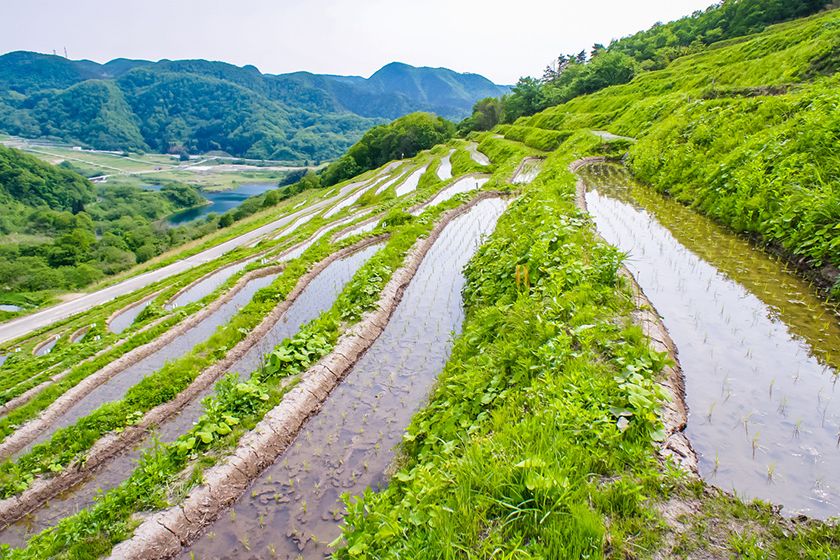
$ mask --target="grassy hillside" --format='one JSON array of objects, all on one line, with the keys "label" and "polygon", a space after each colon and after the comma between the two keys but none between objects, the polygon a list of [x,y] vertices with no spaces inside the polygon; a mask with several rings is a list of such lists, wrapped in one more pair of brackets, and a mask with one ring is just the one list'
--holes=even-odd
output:
[{"label": "grassy hillside", "polygon": [[[840,529],[836,523],[794,522],[780,518],[767,503],[744,503],[690,479],[656,458],[657,443],[664,436],[651,404],[664,397],[653,387],[664,365],[632,323],[631,289],[615,274],[622,257],[595,236],[591,222],[574,204],[576,178],[567,167],[578,157],[630,153],[628,164],[642,180],[738,230],[781,246],[814,267],[840,267],[840,117],[836,55],[840,41],[840,10],[770,28],[757,35],[713,45],[709,49],[676,60],[665,69],[640,74],[632,82],[583,96],[476,137],[485,154],[505,153],[505,146],[522,145],[549,152],[540,174],[500,222],[496,232],[466,270],[466,323],[427,406],[416,416],[403,439],[403,453],[388,487],[348,501],[349,515],[339,558],[724,558],[838,558]],[[632,427],[622,431],[615,416],[629,411]],[[593,130],[636,138],[604,141]]]},{"label": "grassy hillside", "polygon": [[377,168],[393,160],[412,158],[421,151],[447,141],[454,135],[455,129],[453,124],[438,116],[428,113],[412,113],[385,125],[378,126],[370,130],[339,159],[328,166],[321,175],[321,182],[325,185],[332,185],[368,170]]},{"label": "grassy hillside", "polygon": [[0,56],[0,131],[27,137],[51,137],[99,149],[171,152],[223,151],[235,156],[292,161],[319,161],[338,157],[370,127],[414,111],[432,111],[450,118],[463,118],[477,98],[501,95],[507,90],[475,74],[459,74],[446,69],[418,68],[396,63],[385,66],[369,79],[305,74],[265,75],[252,66],[239,67],[219,62],[188,60],[152,62],[117,59],[105,65],[28,52],[15,52]]},{"label": "grassy hillside", "polygon": [[640,74],[631,82],[574,99],[499,129],[505,135],[543,148],[551,139],[580,130],[601,129],[638,139],[629,147],[629,166],[640,179],[731,227],[780,248],[830,277],[840,264],[840,161],[835,150],[840,137],[840,119],[837,69],[840,49],[840,10],[776,26],[756,35],[714,45],[706,51],[681,58],[662,70]]}]

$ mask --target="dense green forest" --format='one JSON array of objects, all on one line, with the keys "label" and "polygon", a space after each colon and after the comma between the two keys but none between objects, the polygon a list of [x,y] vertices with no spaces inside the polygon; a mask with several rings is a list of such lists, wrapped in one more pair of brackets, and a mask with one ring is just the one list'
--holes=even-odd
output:
[{"label": "dense green forest", "polygon": [[832,4],[832,0],[727,0],[673,22],[665,24],[658,23],[648,30],[614,41],[607,46],[596,44],[587,52],[559,56],[545,71],[540,79],[528,77],[521,78],[509,94],[500,98],[485,98],[475,104],[472,115],[458,125],[461,132],[489,130],[498,123],[512,123],[518,118],[531,115],[579,96],[596,92],[609,86],[627,83],[642,72],[664,68],[676,58],[703,51],[710,44],[761,31],[769,25],[813,14]]},{"label": "dense green forest", "polygon": [[372,126],[414,111],[432,111],[449,118],[464,118],[477,98],[500,95],[508,90],[480,76],[436,68],[417,68],[397,63],[388,64],[369,78],[322,76],[302,72],[282,75],[264,75],[252,66],[238,67],[226,63],[192,60],[150,62],[118,59],[103,65],[28,52],[15,52],[0,56],[0,131],[30,138],[47,137],[98,149],[182,153],[223,152],[235,156],[296,162],[318,162],[339,157]]},{"label": "dense green forest", "polygon": [[162,226],[157,221],[175,211],[202,203],[204,199],[188,185],[165,184],[159,191],[144,190],[129,186],[95,185],[74,172],[59,166],[53,166],[20,151],[0,146],[0,200],[3,210],[0,215],[0,297],[15,302],[24,302],[31,296],[36,303],[42,296],[36,292],[80,289],[108,275],[117,273],[157,255],[169,248],[218,228],[217,218],[197,225],[172,228]]},{"label": "dense green forest", "polygon": [[455,134],[455,125],[443,118],[429,113],[413,113],[400,118],[386,125],[377,126],[370,130],[340,158],[328,166],[321,175],[321,183],[328,186],[352,177],[362,172],[379,167],[390,161],[413,157],[419,152],[444,142]]}]

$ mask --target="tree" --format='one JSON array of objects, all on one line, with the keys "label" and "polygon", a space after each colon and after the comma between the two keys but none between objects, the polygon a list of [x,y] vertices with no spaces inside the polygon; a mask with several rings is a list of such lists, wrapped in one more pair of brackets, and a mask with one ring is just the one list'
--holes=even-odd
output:
[{"label": "tree", "polygon": [[504,98],[504,110],[503,121],[510,124],[520,117],[532,115],[541,110],[545,107],[545,98],[540,81],[534,78],[528,77],[522,77],[513,88],[510,94]]},{"label": "tree", "polygon": [[224,213],[219,219],[218,226],[220,229],[223,228],[228,227],[234,223],[234,217],[232,213]]},{"label": "tree", "polygon": [[475,104],[473,110],[473,116],[475,123],[475,130],[483,131],[490,130],[500,122],[502,114],[503,108],[500,98],[484,98]]}]

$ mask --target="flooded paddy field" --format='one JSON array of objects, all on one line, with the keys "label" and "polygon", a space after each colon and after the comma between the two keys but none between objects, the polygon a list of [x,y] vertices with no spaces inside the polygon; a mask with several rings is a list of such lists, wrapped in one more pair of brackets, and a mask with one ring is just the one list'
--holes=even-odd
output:
[{"label": "flooded paddy field", "polygon": [[451,157],[456,150],[452,149],[442,158],[438,167],[437,171],[437,175],[440,180],[448,180],[452,178],[452,170]]},{"label": "flooded paddy field", "polygon": [[429,251],[382,334],[329,397],[318,414],[310,418],[291,446],[257,479],[228,512],[221,517],[190,550],[184,552],[184,558],[323,558],[329,551],[327,544],[338,535],[343,506],[340,500],[341,493],[359,494],[366,488],[387,484],[388,467],[394,456],[394,449],[412,416],[422,404],[449,355],[453,333],[458,333],[463,318],[461,291],[464,281],[461,271],[485,235],[491,232],[507,203],[498,199],[487,199],[450,223]]},{"label": "flooded paddy field", "polygon": [[510,182],[515,185],[523,185],[530,184],[538,175],[542,167],[543,161],[541,158],[525,158],[515,172]]},{"label": "flooded paddy field", "polygon": [[46,441],[59,429],[73,424],[96,409],[104,403],[121,399],[129,389],[145,377],[161,368],[166,362],[174,359],[188,352],[195,346],[210,337],[220,325],[226,324],[237,312],[239,308],[247,304],[258,290],[270,284],[278,274],[271,274],[255,278],[246,283],[236,294],[212,313],[162,348],[126,368],[107,381],[97,387],[76,402],[53,422],[30,443],[14,455],[17,456],[26,453],[39,443]]},{"label": "flooded paddy field", "polygon": [[800,513],[821,519],[840,515],[840,399],[837,386],[840,357],[840,326],[835,310],[819,299],[809,285],[766,254],[684,206],[635,183],[624,168],[609,164],[594,164],[579,171],[587,187],[586,202],[600,235],[629,255],[625,263],[661,316],[674,341],[685,377],[686,400],[691,413],[686,432],[699,457],[703,479],[744,499],[757,498],[783,506],[786,516]]},{"label": "flooded paddy field", "polygon": [[[171,442],[191,428],[204,412],[203,398],[213,392],[211,387],[205,390],[174,416],[161,424],[154,433],[144,441],[111,459],[82,482],[49,502],[39,509],[0,531],[0,541],[15,547],[21,546],[34,534],[91,505],[100,493],[116,486],[131,474],[142,454],[158,441]],[[382,247],[382,243],[376,243],[331,263],[312,280],[260,341],[228,368],[228,372],[236,372],[245,380],[261,367],[267,354],[283,340],[296,334],[300,327],[330,308],[338,295],[360,267]]]}]

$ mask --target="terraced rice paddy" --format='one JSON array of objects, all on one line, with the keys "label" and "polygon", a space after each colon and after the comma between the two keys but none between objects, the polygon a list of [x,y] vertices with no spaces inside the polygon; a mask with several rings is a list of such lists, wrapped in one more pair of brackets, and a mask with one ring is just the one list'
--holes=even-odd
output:
[{"label": "terraced rice paddy", "polygon": [[[111,311],[104,328],[122,341],[133,340],[162,320],[177,326],[167,314],[187,309],[187,327],[160,329],[166,338],[163,345],[151,338],[152,350],[110,371],[109,376],[73,387],[26,424],[26,429],[12,434],[1,442],[3,453],[13,461],[29,457],[34,450],[46,449],[55,433],[75,426],[110,403],[119,402],[145,378],[204,344],[236,316],[260,290],[272,284],[282,274],[275,270],[251,273],[245,280],[236,280],[248,266],[260,260],[263,266],[298,262],[328,232],[343,232],[333,243],[339,243],[348,237],[367,234],[379,224],[382,214],[375,219],[363,221],[372,208],[351,211],[340,220],[330,219],[355,206],[371,188],[394,188],[398,197],[414,194],[429,164],[422,161],[405,174],[397,161],[364,180],[349,183],[315,202],[294,204],[296,211],[254,235],[243,236],[251,255],[233,261],[221,259],[219,268],[195,277],[176,292],[162,286]],[[40,484],[23,495],[42,497],[25,508],[13,498],[0,502],[0,518],[10,523],[0,534],[1,541],[16,547],[25,546],[26,540],[64,519],[93,506],[98,495],[114,489],[132,473],[143,455],[160,442],[169,444],[191,429],[205,412],[205,398],[213,395],[212,385],[197,392],[173,414],[164,417],[149,436],[105,439],[95,445],[97,459],[92,469],[85,469],[81,462],[76,475],[56,478],[57,484]],[[273,349],[329,309],[350,278],[383,245],[367,243],[365,248],[330,264],[311,280],[272,327],[225,370],[238,373],[243,382],[263,366]],[[457,194],[477,189],[484,183],[468,176],[442,192],[428,191],[436,206]],[[281,242],[306,226],[313,233],[280,251],[252,241]],[[58,333],[48,335],[33,347],[36,356],[44,356],[61,340]],[[156,321],[143,320],[143,329],[133,327],[142,313],[155,302],[165,315]],[[460,276],[460,267],[475,247],[467,245],[463,254],[450,255],[456,264],[446,273]],[[487,210],[473,210],[469,215],[474,227],[488,227]],[[84,337],[96,323],[72,328],[74,343],[99,337]],[[442,327],[432,339],[446,347],[450,327]],[[215,294],[216,301],[204,302],[211,308],[196,313],[195,303]],[[67,373],[62,373],[35,387],[40,390],[58,382]],[[101,452],[119,441],[131,443],[111,454]],[[361,219],[363,224],[343,231],[342,226]],[[317,216],[320,226],[307,226]],[[504,204],[497,203],[496,217]],[[200,265],[206,257],[193,260]],[[461,289],[454,283],[449,291]],[[480,208],[494,205],[485,201]],[[463,235],[478,235],[464,230]]]},{"label": "terraced rice paddy", "polygon": [[[386,489],[400,465],[399,444],[416,412],[426,404],[464,323],[464,269],[514,199],[512,213],[539,206],[531,195],[562,174],[549,154],[488,133],[481,144],[460,141],[369,172],[328,189],[302,193],[284,204],[279,217],[210,251],[202,249],[153,282],[128,282],[135,290],[94,299],[98,304],[2,346],[3,403],[29,390],[31,401],[3,410],[0,473],[0,537],[0,558],[26,558],[114,554],[113,558],[323,558],[340,535],[345,509],[341,496]],[[683,207],[634,184],[619,166],[598,164],[579,171],[589,188],[585,198],[600,235],[629,255],[625,263],[661,315],[678,348],[690,411],[687,434],[699,456],[702,478],[722,488],[785,506],[785,512],[823,518],[840,513],[840,492],[835,473],[840,471],[840,413],[835,392],[840,331],[834,312],[805,283],[771,259]],[[554,281],[552,268],[507,259],[504,250],[491,256],[504,267],[493,280],[518,314],[535,282]],[[553,254],[542,247],[591,224],[566,201],[573,213],[545,221],[555,228],[526,245],[537,254]],[[54,445],[70,432],[86,440],[65,453]],[[496,235],[510,235],[510,221],[501,221]],[[564,281],[573,282],[578,271],[564,266]],[[575,325],[574,337],[594,325]],[[156,395],[145,401],[140,388]],[[472,306],[464,329],[470,333]]]},{"label": "terraced rice paddy", "polygon": [[256,480],[229,512],[210,527],[204,537],[184,554],[183,558],[237,558],[248,555],[284,558],[321,558],[330,551],[326,545],[340,534],[338,526],[343,508],[340,497],[343,492],[355,494],[388,482],[387,468],[394,456],[394,449],[411,417],[420,405],[448,357],[453,333],[458,333],[463,317],[460,294],[464,283],[461,271],[485,235],[491,233],[497,218],[507,205],[499,199],[487,199],[448,225],[425,258],[384,331],[326,402],[319,413],[309,420],[290,448]]},{"label": "terraced rice paddy", "polygon": [[[133,448],[126,450],[99,467],[85,480],[48,502],[41,508],[21,519],[0,533],[0,540],[13,546],[22,546],[29,536],[53,525],[63,518],[91,505],[99,492],[106,491],[122,482],[134,469],[140,456],[158,441],[171,442],[191,427],[204,412],[203,399],[212,393],[212,387],[202,391],[174,416],[158,426],[154,433]],[[302,325],[312,320],[331,306],[338,294],[360,266],[381,248],[381,244],[374,244],[330,264],[312,280],[268,332],[240,358],[229,367],[228,371],[237,373],[244,380],[262,366],[268,353],[278,344],[296,333]]]},{"label": "terraced rice paddy", "polygon": [[472,159],[477,163],[485,166],[491,164],[490,159],[486,155],[479,151],[478,146],[475,142],[470,142],[467,148],[469,152]]},{"label": "terraced rice paddy", "polygon": [[779,263],[689,209],[635,184],[623,169],[614,165],[591,165],[581,173],[588,187],[586,202],[602,236],[628,254],[626,264],[659,313],[676,344],[686,383],[686,397],[690,412],[687,433],[700,458],[700,472],[709,482],[748,498],[758,498],[785,506],[783,513],[826,518],[840,513],[840,404],[837,392],[840,331],[834,310],[817,298],[810,287]]},{"label": "terraced rice paddy", "polygon": [[121,399],[128,390],[149,374],[159,369],[166,363],[190,351],[193,347],[209,338],[218,327],[228,322],[239,309],[249,301],[258,290],[270,284],[277,275],[270,274],[250,280],[231,298],[197,324],[170,342],[166,346],[126,368],[76,401],[57,418],[53,418],[37,437],[19,451],[18,455],[26,453],[34,446],[47,440],[59,429],[69,426],[106,403]]}]

